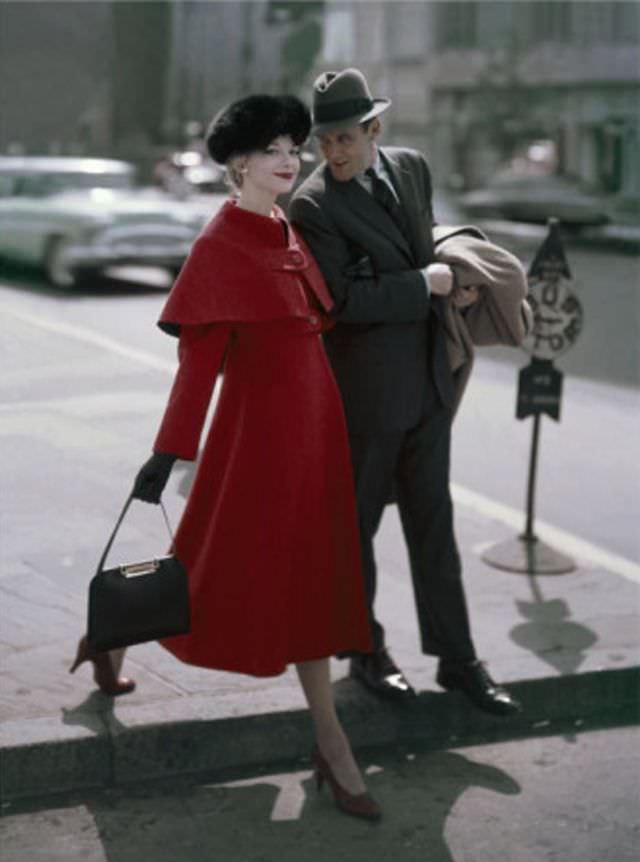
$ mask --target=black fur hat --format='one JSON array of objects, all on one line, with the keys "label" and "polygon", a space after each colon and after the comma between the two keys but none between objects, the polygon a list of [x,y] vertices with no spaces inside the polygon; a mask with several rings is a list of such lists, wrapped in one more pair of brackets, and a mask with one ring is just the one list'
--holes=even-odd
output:
[{"label": "black fur hat", "polygon": [[209,154],[214,161],[220,164],[225,164],[231,156],[248,153],[263,149],[279,136],[290,136],[296,145],[302,144],[309,135],[311,123],[310,113],[304,104],[297,98],[289,95],[275,96],[258,93],[232,103],[217,113],[211,122],[206,135],[206,142]]}]

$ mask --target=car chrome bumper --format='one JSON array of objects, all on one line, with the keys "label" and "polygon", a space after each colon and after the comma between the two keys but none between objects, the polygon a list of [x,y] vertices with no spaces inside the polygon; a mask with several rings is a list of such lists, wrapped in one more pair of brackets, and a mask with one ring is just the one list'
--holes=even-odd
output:
[{"label": "car chrome bumper", "polygon": [[180,242],[171,244],[135,244],[119,243],[113,246],[101,245],[79,245],[69,246],[65,251],[65,261],[71,270],[101,269],[118,266],[129,265],[177,267],[182,265],[191,247],[191,242]]}]

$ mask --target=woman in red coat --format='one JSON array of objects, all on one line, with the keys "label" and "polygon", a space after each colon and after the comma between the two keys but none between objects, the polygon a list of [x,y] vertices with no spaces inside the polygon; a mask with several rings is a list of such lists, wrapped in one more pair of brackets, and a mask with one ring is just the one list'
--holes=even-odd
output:
[{"label": "woman in red coat", "polygon": [[309,134],[310,120],[307,109],[295,97],[251,96],[229,106],[213,120],[206,142],[215,162],[226,164],[236,191],[197,239],[162,312],[158,326],[179,338],[179,366],[151,458],[138,473],[133,496],[157,504],[176,458],[194,461],[217,374],[224,368],[223,384],[187,504],[175,536],[174,551],[186,567],[190,581],[191,633],[161,641],[180,660],[199,666],[261,676],[278,675],[294,662],[312,715],[316,736],[314,763],[319,782],[328,778],[340,808],[359,817],[378,818],[381,812],[367,792],[335,710],[330,682],[328,655],[371,649],[359,555],[358,531],[350,457],[340,397],[321,342],[332,301],[313,258],[275,203],[277,195],[290,192],[299,171],[298,147]]}]

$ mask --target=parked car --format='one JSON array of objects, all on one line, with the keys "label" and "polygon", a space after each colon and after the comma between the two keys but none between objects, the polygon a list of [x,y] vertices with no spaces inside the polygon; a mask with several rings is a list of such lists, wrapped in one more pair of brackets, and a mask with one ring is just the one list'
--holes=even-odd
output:
[{"label": "parked car", "polygon": [[[203,149],[189,149],[173,152],[155,164],[154,176],[157,182],[168,191],[175,189],[178,195],[193,193],[207,194],[212,193],[229,194],[229,187],[225,181],[226,172],[224,168],[211,160]],[[297,182],[298,185],[307,177],[318,164],[317,154],[311,148],[303,148],[300,155],[300,171]],[[277,202],[282,206],[286,206],[290,196],[284,196]]]},{"label": "parked car", "polygon": [[597,225],[609,222],[604,199],[585,190],[578,181],[571,177],[557,174],[535,175],[505,172],[494,176],[487,186],[462,195],[459,202],[468,215],[479,218],[494,218],[537,223],[545,223],[549,217],[554,217],[565,224],[575,226]]},{"label": "parked car", "polygon": [[156,164],[154,173],[156,179],[165,189],[170,190],[175,187],[182,195],[192,192],[205,194],[215,192],[228,193],[228,188],[225,182],[225,172],[224,168],[216,164],[205,154],[198,150],[193,149],[173,152],[161,160]]},{"label": "parked car", "polygon": [[220,196],[179,200],[158,189],[135,187],[135,167],[128,162],[105,159],[65,157],[0,157],[0,256],[15,261],[43,267],[51,284],[63,288],[70,288],[83,277],[119,265],[155,265],[177,272],[201,227],[212,217],[224,198]]}]

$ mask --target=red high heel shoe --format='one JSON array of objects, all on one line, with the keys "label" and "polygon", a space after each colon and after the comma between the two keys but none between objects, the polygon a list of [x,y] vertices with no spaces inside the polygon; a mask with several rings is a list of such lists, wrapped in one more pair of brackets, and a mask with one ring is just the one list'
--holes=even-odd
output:
[{"label": "red high heel shoe", "polygon": [[77,668],[86,661],[91,661],[93,664],[94,680],[102,692],[111,696],[117,696],[132,692],[136,686],[135,681],[124,677],[120,678],[116,676],[109,652],[97,652],[89,644],[85,635],[79,641],[76,657],[68,672],[74,673]]},{"label": "red high heel shoe", "polygon": [[318,792],[326,779],[333,793],[335,802],[338,808],[350,815],[374,821],[380,820],[382,816],[382,810],[368,792],[357,794],[351,794],[340,785],[333,774],[330,766],[316,747],[312,753],[312,760],[314,767],[314,774]]}]

